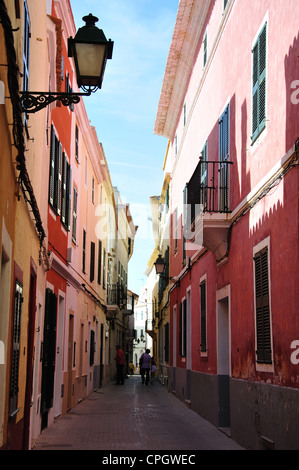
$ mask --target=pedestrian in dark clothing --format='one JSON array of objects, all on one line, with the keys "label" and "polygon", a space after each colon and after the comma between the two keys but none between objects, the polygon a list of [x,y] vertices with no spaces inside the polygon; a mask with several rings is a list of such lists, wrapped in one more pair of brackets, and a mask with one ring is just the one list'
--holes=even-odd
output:
[{"label": "pedestrian in dark clothing", "polygon": [[124,364],[125,362],[124,357],[124,353],[119,344],[116,347],[117,352],[115,360],[116,360],[117,374],[117,384],[124,384]]},{"label": "pedestrian in dark clothing", "polygon": [[149,349],[146,349],[146,352],[142,354],[142,355],[140,359],[140,366],[141,372],[142,384],[148,385],[150,377],[151,365],[151,356],[149,355],[150,351]]}]

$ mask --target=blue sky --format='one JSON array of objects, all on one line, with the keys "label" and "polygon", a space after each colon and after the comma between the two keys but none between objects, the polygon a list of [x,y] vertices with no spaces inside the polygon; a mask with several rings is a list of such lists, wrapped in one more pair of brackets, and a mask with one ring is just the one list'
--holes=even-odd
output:
[{"label": "blue sky", "polygon": [[151,228],[149,198],[160,194],[163,180],[163,164],[167,146],[167,139],[153,134],[154,126],[166,63],[175,23],[179,0],[70,0],[77,29],[85,24],[81,18],[90,13],[99,18],[98,27],[103,30],[107,38],[111,38],[114,42],[113,58],[107,64],[102,89],[90,97],[85,99],[85,104],[91,124],[96,128],[99,140],[103,145],[110,172],[113,185],[118,187],[123,201],[130,204],[134,222],[140,227],[135,241],[134,254],[129,264],[128,287],[138,294],[146,279],[143,272],[154,247]]}]

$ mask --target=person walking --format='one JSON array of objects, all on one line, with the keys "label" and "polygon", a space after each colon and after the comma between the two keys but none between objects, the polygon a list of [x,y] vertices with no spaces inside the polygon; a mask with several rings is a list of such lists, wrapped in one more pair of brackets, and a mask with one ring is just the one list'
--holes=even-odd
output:
[{"label": "person walking", "polygon": [[148,349],[146,349],[145,353],[143,353],[140,359],[140,366],[141,372],[142,384],[148,385],[150,377],[151,367],[151,361],[150,350]]},{"label": "person walking", "polygon": [[124,353],[120,346],[121,345],[116,345],[116,349],[117,351],[115,359],[116,360],[117,374],[117,380],[116,384],[124,384],[124,364],[125,362],[124,357]]},{"label": "person walking", "polygon": [[154,358],[152,356],[151,367],[151,384],[153,384],[156,370],[156,366]]}]

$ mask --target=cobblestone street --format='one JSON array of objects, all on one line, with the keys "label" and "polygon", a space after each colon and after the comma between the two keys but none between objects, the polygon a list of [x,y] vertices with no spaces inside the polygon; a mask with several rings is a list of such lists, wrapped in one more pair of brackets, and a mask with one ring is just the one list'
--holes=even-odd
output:
[{"label": "cobblestone street", "polygon": [[157,382],[147,386],[141,384],[140,376],[130,376],[123,386],[111,384],[95,392],[46,429],[37,440],[34,450],[156,450],[160,451],[169,450],[183,451],[188,450],[237,450],[242,449],[237,443],[189,408],[170,393]]}]

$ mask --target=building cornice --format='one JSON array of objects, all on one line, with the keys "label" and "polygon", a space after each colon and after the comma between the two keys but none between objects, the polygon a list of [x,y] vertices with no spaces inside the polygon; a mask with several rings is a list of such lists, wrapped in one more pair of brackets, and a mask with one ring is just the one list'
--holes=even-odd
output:
[{"label": "building cornice", "polygon": [[171,140],[173,139],[177,122],[181,111],[183,101],[185,96],[194,62],[194,58],[197,50],[200,37],[202,34],[205,23],[211,2],[211,0],[180,0],[175,27],[166,66],[154,129],[154,133],[166,137]]}]

